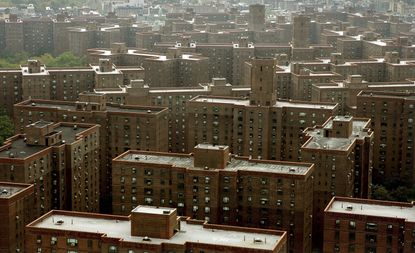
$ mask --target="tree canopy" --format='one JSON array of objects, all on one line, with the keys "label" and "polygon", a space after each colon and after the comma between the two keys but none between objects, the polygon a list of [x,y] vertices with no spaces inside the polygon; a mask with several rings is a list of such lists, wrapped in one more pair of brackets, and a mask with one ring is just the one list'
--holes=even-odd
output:
[{"label": "tree canopy", "polygon": [[54,58],[51,54],[46,54],[39,56],[35,57],[31,57],[25,52],[12,55],[6,55],[2,58],[0,58],[0,68],[17,68],[21,65],[26,63],[27,59],[38,59],[41,63],[46,65],[48,67],[78,67],[86,65],[86,58],[84,57],[81,58],[76,56],[70,52],[66,52]]},{"label": "tree canopy", "polygon": [[12,121],[8,116],[4,115],[0,115],[0,145],[8,138],[14,134],[14,126]]}]

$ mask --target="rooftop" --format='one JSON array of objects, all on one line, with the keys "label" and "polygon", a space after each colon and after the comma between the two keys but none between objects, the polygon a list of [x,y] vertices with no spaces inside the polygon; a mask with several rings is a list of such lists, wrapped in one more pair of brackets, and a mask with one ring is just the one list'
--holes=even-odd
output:
[{"label": "rooftop", "polygon": [[398,98],[411,100],[415,100],[415,93],[405,92],[392,92],[374,91],[363,91],[358,94],[358,98],[360,96],[368,97],[377,96],[375,97],[392,98]]},{"label": "rooftop", "polygon": [[[336,108],[337,104],[333,103],[323,103],[294,101],[284,100],[278,100],[274,106],[275,107],[280,107],[303,108],[311,108],[318,109],[316,108],[324,109],[328,109],[332,110]],[[201,102],[213,103],[226,104],[232,104],[236,105],[249,106],[250,104],[249,100],[247,99],[228,97],[218,97],[204,96],[200,96],[190,101]]]},{"label": "rooftop", "polygon": [[140,205],[136,207],[136,208],[132,210],[132,213],[140,213],[153,214],[162,215],[166,215],[170,214],[175,211],[175,208],[163,207],[148,206]]},{"label": "rooftop", "polygon": [[[304,163],[296,163],[276,162],[278,161],[271,162],[235,157],[231,157],[231,158],[224,170],[227,171],[244,171],[261,172],[282,174],[301,175],[306,175],[313,165]],[[194,167],[194,160],[193,156],[180,154],[182,155],[167,153],[157,153],[134,151],[127,151],[127,152],[113,160],[118,161],[136,162],[154,164],[170,165],[174,167],[178,167],[198,169],[204,170],[206,168],[198,168]]]},{"label": "rooftop", "polygon": [[351,120],[351,117],[347,118],[344,116],[336,116],[330,120],[322,127],[309,128],[305,130],[307,135],[311,137],[302,147],[308,149],[322,149],[343,151],[347,151],[354,141],[358,139],[362,139],[371,135],[371,133],[365,130],[368,124],[368,119],[353,119],[353,126],[352,133],[348,138],[328,137],[324,136],[324,129],[332,129],[333,121],[339,120],[340,121],[346,121]]},{"label": "rooftop", "polygon": [[358,215],[363,215],[380,217],[395,218],[401,218],[411,222],[415,222],[415,206],[404,203],[389,202],[382,201],[358,199],[355,200],[346,198],[334,198],[332,202],[326,209],[327,212],[344,213]]},{"label": "rooftop", "polygon": [[0,183],[0,199],[3,198],[9,198],[16,194],[20,192],[28,186],[23,186],[8,184],[6,184]]},{"label": "rooftop", "polygon": [[[60,101],[46,100],[26,100],[18,105],[30,106],[36,108],[51,108],[59,110],[73,111],[77,111],[75,102]],[[142,106],[120,106],[113,104],[107,104],[106,109],[107,112],[135,113],[144,113],[146,114],[151,113],[155,114],[166,109],[163,107],[158,107],[150,106],[152,107]]]},{"label": "rooftop", "polygon": [[25,66],[23,66],[22,65],[21,70],[24,76],[29,76],[27,75],[34,76],[40,76],[44,75],[45,76],[49,75],[49,73],[46,69],[45,66],[41,66],[40,68],[40,72],[36,73],[29,73],[29,67]]},{"label": "rooftop", "polygon": [[121,75],[122,74],[121,71],[113,66],[112,67],[111,71],[101,71],[100,66],[95,65],[91,65],[91,68],[98,74],[110,75],[111,74],[117,74]]},{"label": "rooftop", "polygon": [[236,247],[241,247],[255,249],[270,250],[274,249],[277,244],[281,239],[281,235],[252,232],[239,231],[235,228],[234,230],[228,228],[224,229],[213,227],[208,228],[201,224],[195,224],[185,221],[180,221],[180,231],[175,233],[170,239],[151,238],[146,240],[142,237],[138,236],[131,236],[131,222],[126,219],[122,219],[118,216],[112,216],[84,213],[71,214],[71,212],[54,211],[27,226],[35,228],[52,229],[56,231],[62,231],[62,233],[75,232],[85,232],[101,234],[105,237],[110,238],[118,238],[125,242],[140,243],[140,244],[159,245],[165,243],[184,245],[186,243],[198,243]]},{"label": "rooftop", "polygon": [[[28,145],[25,140],[25,135],[18,135],[9,139],[10,148],[0,149],[0,158],[7,158],[22,159],[27,158],[49,147],[46,146],[36,145]],[[71,125],[58,125],[54,130],[54,132],[62,132],[62,139],[67,143],[71,143],[75,141],[78,134],[86,130],[92,126],[79,126],[79,125],[75,128]]]}]

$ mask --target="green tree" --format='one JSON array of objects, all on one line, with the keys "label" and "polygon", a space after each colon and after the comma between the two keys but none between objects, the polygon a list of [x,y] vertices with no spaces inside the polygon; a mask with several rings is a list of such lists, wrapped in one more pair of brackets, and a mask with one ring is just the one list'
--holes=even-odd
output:
[{"label": "green tree", "polygon": [[0,118],[0,142],[1,144],[8,138],[14,134],[14,126],[12,121],[9,117],[5,115],[1,115]]},{"label": "green tree", "polygon": [[389,192],[384,186],[380,185],[374,185],[372,188],[372,196],[374,199],[381,200],[391,200],[391,197]]},{"label": "green tree", "polygon": [[[76,56],[70,52],[66,52],[54,58],[51,54],[44,54],[40,56],[34,57],[34,59],[38,59],[40,62],[48,67],[77,67],[86,66],[87,62],[85,57],[80,58]],[[27,52],[23,52],[16,54],[11,55],[5,54],[0,59],[0,68],[17,68],[21,65],[26,64],[27,60],[31,58]]]},{"label": "green tree", "polygon": [[39,60],[40,60],[41,63],[46,65],[48,67],[76,67],[85,66],[86,62],[85,58],[81,58],[74,55],[74,54],[70,52],[66,52],[54,58],[51,54],[45,54],[35,58]]}]

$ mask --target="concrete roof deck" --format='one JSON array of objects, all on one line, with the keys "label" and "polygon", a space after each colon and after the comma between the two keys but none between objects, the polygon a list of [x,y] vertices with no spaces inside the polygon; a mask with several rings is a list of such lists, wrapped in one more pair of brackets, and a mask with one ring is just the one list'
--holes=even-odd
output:
[{"label": "concrete roof deck", "polygon": [[[302,108],[309,108],[318,109],[316,108],[325,109],[329,109],[331,110],[336,108],[337,104],[333,103],[329,103],[307,102],[298,101],[282,100],[278,100],[274,106],[275,107],[279,107]],[[249,106],[251,102],[247,99],[244,99],[232,97],[222,97],[204,96],[200,96],[190,100],[197,102],[215,103],[224,104],[232,104],[236,105]]]},{"label": "concrete roof deck", "polygon": [[[10,158],[23,159],[31,156],[49,147],[46,146],[28,145],[25,140],[24,134],[19,136],[15,136],[10,139],[10,148],[0,151],[0,158]],[[73,126],[65,125],[60,125],[54,129],[54,132],[62,132],[62,140],[65,140],[66,143],[71,143],[75,141],[78,134],[90,128],[90,126],[86,127],[87,126],[79,126],[79,124],[75,130]]]},{"label": "concrete roof deck", "polygon": [[352,199],[339,199],[335,198],[332,202],[326,209],[327,212],[341,213],[350,214],[372,216],[378,217],[397,218],[401,218],[411,222],[415,222],[415,206],[411,206],[405,205],[407,203],[402,203],[390,202],[390,204],[383,201],[370,200],[370,202],[365,202],[361,199],[355,201]]},{"label": "concrete roof deck", "polygon": [[[257,160],[250,160],[246,158],[232,157],[224,170],[225,171],[243,171],[260,172],[284,174],[301,175],[306,175],[312,166],[311,164],[303,163],[290,163],[274,161],[273,162]],[[193,156],[181,154],[181,155],[166,153],[151,153],[130,151],[132,152],[127,152],[114,159],[114,161],[121,161],[136,162],[154,164],[170,165],[170,166],[205,170],[201,168],[194,167],[194,160]]]},{"label": "concrete roof deck", "polygon": [[[158,245],[166,243],[183,245],[188,242],[199,243],[214,245],[220,245],[232,247],[241,247],[253,249],[273,250],[282,237],[276,234],[240,231],[231,229],[227,230],[215,228],[207,228],[200,224],[193,224],[186,221],[180,221],[180,231],[175,233],[170,239],[151,238],[145,242],[141,236],[131,236],[131,222],[125,219],[121,219],[117,216],[101,216],[94,214],[88,214],[88,213],[73,215],[69,212],[53,212],[45,217],[36,221],[29,225],[29,227],[55,230],[65,232],[85,232],[101,234],[109,238],[116,238],[126,242],[154,245]],[[60,221],[62,222],[59,226],[54,222]]]},{"label": "concrete roof deck", "polygon": [[27,187],[16,185],[6,184],[0,183],[0,199],[3,198],[9,198],[20,192],[26,188]]},{"label": "concrete roof deck", "polygon": [[[52,108],[60,110],[73,111],[77,111],[75,102],[62,101],[46,100],[28,100],[18,104],[20,105],[27,106],[38,108]],[[148,114],[155,114],[162,111],[167,109],[163,107],[147,106],[118,106],[114,104],[107,104],[106,109],[107,112],[135,113]]]},{"label": "concrete roof deck", "polygon": [[[372,133],[364,131],[364,128],[367,126],[368,120],[360,119],[353,119],[353,128],[351,136],[348,138],[326,137],[324,135],[324,129],[332,129],[333,120],[328,121],[323,127],[311,128],[307,130],[307,135],[311,136],[310,140],[305,143],[301,148],[312,149],[322,149],[342,151],[347,151],[356,139],[361,139],[368,136]],[[339,117],[335,117],[335,119]]]},{"label": "concrete roof deck", "polygon": [[21,159],[29,157],[45,149],[45,146],[28,146],[24,140],[24,136],[20,136],[10,142],[10,148],[0,151],[0,158],[17,159]]}]

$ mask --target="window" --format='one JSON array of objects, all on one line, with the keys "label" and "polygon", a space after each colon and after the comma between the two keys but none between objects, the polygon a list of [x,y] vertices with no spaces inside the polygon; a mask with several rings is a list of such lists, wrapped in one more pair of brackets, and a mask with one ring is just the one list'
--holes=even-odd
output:
[{"label": "window", "polygon": [[115,246],[109,246],[108,251],[108,253],[117,253],[118,252],[118,248]]},{"label": "window", "polygon": [[335,227],[338,228],[340,227],[340,220],[335,220]]},{"label": "window", "polygon": [[349,229],[355,229],[356,227],[356,222],[354,221],[349,221]]},{"label": "window", "polygon": [[366,223],[366,231],[371,231],[376,232],[378,228],[377,224],[375,223],[368,223],[370,222]]},{"label": "window", "polygon": [[377,241],[377,236],[372,234],[366,234],[366,242],[369,243],[376,243]]},{"label": "window", "polygon": [[69,238],[67,240],[67,245],[73,247],[77,246],[78,245],[78,241],[77,239]]},{"label": "window", "polygon": [[349,242],[354,242],[356,237],[355,232],[349,232]]},{"label": "window", "polygon": [[51,240],[51,245],[56,245],[57,243],[57,237],[53,237],[52,235]]},{"label": "window", "polygon": [[223,203],[229,203],[229,197],[223,197]]}]

